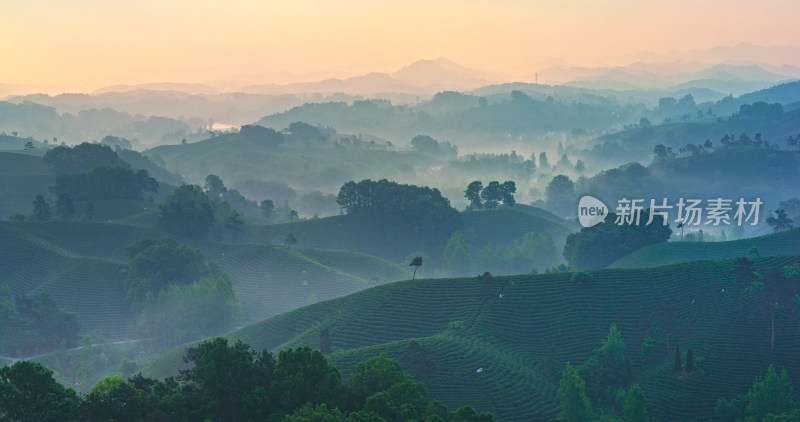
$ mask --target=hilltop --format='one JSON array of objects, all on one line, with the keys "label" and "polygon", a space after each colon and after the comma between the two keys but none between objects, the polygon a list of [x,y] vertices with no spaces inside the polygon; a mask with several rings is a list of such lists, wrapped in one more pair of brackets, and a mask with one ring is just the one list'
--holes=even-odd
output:
[{"label": "hilltop", "polygon": [[[571,273],[531,276],[496,277],[488,287],[474,278],[407,281],[389,284],[289,312],[230,333],[227,337],[244,341],[257,349],[277,350],[300,345],[320,346],[320,330],[327,329],[333,344],[332,359],[346,377],[353,372],[355,363],[383,352],[404,362],[406,369],[425,383],[432,397],[452,406],[468,403],[508,421],[552,421],[557,413],[556,394],[561,369],[566,361],[583,363],[603,340],[611,323],[616,323],[624,337],[626,354],[633,362],[635,379],[647,396],[651,415],[662,420],[710,420],[717,398],[745,394],[756,375],[761,375],[769,364],[787,368],[791,380],[800,379],[800,365],[795,357],[800,322],[790,317],[780,315],[776,321],[776,346],[770,351],[769,315],[759,311],[752,296],[737,297],[731,274],[732,261],[706,261],[643,269],[594,270],[584,283],[573,282]],[[174,349],[150,367],[150,374],[161,377],[175,373],[180,366],[184,347]],[[695,352],[697,369],[691,376],[673,375],[673,348]],[[756,270],[763,272],[799,261],[797,257],[778,257],[756,260]],[[653,331],[651,324],[664,318],[658,310],[667,306],[672,312],[668,333]]]}]

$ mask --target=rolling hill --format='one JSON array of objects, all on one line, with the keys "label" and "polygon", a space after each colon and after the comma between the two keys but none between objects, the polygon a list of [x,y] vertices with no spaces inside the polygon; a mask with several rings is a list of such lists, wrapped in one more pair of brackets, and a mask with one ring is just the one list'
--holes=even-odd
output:
[{"label": "rolling hill", "polygon": [[774,234],[725,242],[667,242],[650,245],[633,252],[610,265],[609,268],[640,268],[655,267],[672,263],[720,259],[731,259],[743,256],[751,256],[750,252],[751,248],[756,248],[759,256],[765,257],[791,254],[800,256],[800,227]]},{"label": "rolling hill", "polygon": [[[127,267],[126,246],[144,237],[162,238],[168,235],[152,227],[90,222],[53,222],[40,223],[0,222],[0,283],[9,285],[17,295],[42,290],[48,290],[63,309],[77,314],[83,333],[91,333],[114,339],[129,338],[135,334],[135,321],[125,297],[123,284]],[[208,259],[230,275],[243,306],[244,322],[250,323],[312,303],[352,293],[373,284],[407,279],[410,274],[408,270],[376,257],[345,251],[308,250],[275,246],[231,245],[204,241],[189,243],[201,250]]]},{"label": "rolling hill", "polygon": [[[551,421],[557,414],[556,391],[564,362],[583,363],[604,339],[611,323],[617,323],[626,343],[626,355],[632,359],[635,377],[648,399],[650,415],[660,420],[710,420],[717,398],[745,394],[756,376],[763,374],[769,364],[787,368],[791,381],[800,380],[800,362],[796,358],[800,322],[783,313],[776,319],[776,349],[770,350],[769,315],[760,309],[752,296],[739,297],[733,286],[731,261],[705,261],[644,269],[620,269],[593,271],[591,280],[575,284],[568,273],[532,276],[496,277],[488,289],[474,278],[404,281],[372,288],[352,295],[295,310],[230,333],[227,337],[244,341],[257,349],[275,350],[302,345],[319,346],[321,329],[329,329],[334,351],[330,358],[347,378],[353,371],[356,363],[383,352],[404,362],[407,370],[427,384],[429,395],[453,408],[468,403],[507,421]],[[173,374],[181,367],[184,348],[178,347],[150,366],[149,374],[160,377]],[[664,336],[649,330],[656,309],[665,302],[674,310],[668,346]],[[673,349],[676,345],[695,354],[697,370],[689,376],[673,375]],[[761,272],[798,262],[798,257],[777,257],[756,260],[756,269]],[[424,351],[411,353],[413,341]],[[652,350],[642,346],[653,340]]]}]

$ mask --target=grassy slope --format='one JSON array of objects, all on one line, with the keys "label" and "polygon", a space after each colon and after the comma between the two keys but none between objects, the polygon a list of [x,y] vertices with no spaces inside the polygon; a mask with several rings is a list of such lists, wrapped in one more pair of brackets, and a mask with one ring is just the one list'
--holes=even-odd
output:
[{"label": "grassy slope", "polygon": [[[7,284],[18,294],[42,290],[50,291],[61,307],[77,314],[83,330],[115,338],[123,338],[133,335],[133,317],[126,302],[123,284],[127,262],[125,246],[144,237],[162,238],[167,234],[152,228],[91,222],[65,222],[23,223],[0,222],[0,283]],[[307,250],[269,246],[229,245],[210,242],[194,242],[208,259],[230,274],[243,305],[245,322],[250,323],[318,301],[348,294],[367,287],[370,281],[388,282],[409,278],[410,271],[375,257],[351,252]]]},{"label": "grassy slope", "polygon": [[776,234],[725,242],[670,242],[654,244],[635,251],[610,265],[609,268],[638,268],[653,267],[672,263],[716,259],[730,259],[743,256],[749,256],[750,248],[755,247],[758,251],[760,256],[771,256],[793,254],[800,254],[800,227]]},{"label": "grassy slope", "polygon": [[[320,329],[329,328],[335,352],[331,358],[347,378],[357,363],[383,351],[396,358],[402,358],[411,340],[420,342],[437,368],[432,374],[415,374],[425,380],[431,395],[453,406],[469,403],[509,421],[554,420],[557,410],[555,393],[563,362],[583,363],[606,336],[610,323],[617,323],[626,341],[626,352],[634,362],[636,381],[641,384],[649,400],[651,414],[660,420],[710,420],[717,399],[746,393],[755,376],[763,373],[770,362],[788,369],[791,380],[800,380],[800,362],[796,358],[800,325],[797,320],[782,316],[776,322],[776,349],[769,350],[769,320],[750,297],[738,298],[730,280],[731,261],[705,261],[645,269],[619,269],[595,271],[593,280],[582,285],[573,285],[568,274],[496,277],[491,296],[484,296],[475,278],[407,281],[385,285],[290,312],[231,333],[229,337],[245,341],[258,350],[264,348],[272,350],[305,344],[318,347]],[[677,313],[670,344],[694,351],[699,371],[686,379],[672,375],[673,352],[660,337],[649,362],[642,362],[641,345],[648,333],[650,315],[665,298]],[[175,372],[184,349],[178,347],[149,369],[159,377]],[[777,257],[757,260],[758,271],[797,262],[797,258]],[[448,329],[448,322],[464,320],[464,330]]]},{"label": "grassy slope", "polygon": [[[300,222],[255,227],[250,241],[262,240],[268,243],[279,244],[291,232],[298,240],[298,245],[303,247],[344,250],[349,250],[374,255],[395,262],[402,262],[408,255],[420,250],[428,254],[436,260],[441,257],[445,244],[425,245],[420,243],[420,236],[397,228],[388,226],[381,221],[371,218],[347,216],[336,216],[320,219],[313,219]],[[545,211],[530,207],[520,206],[513,209],[500,209],[482,212],[465,212],[461,214],[464,222],[464,233],[474,251],[491,242],[509,246],[531,231],[548,233],[552,234],[557,245],[562,245],[567,234],[575,230],[567,221]]]}]

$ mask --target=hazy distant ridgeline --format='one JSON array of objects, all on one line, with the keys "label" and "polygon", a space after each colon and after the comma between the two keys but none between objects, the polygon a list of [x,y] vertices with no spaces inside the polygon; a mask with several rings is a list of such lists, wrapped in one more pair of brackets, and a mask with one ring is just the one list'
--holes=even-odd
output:
[{"label": "hazy distant ridgeline", "polygon": [[[800,322],[788,316],[777,317],[775,350],[770,350],[769,314],[760,311],[754,298],[738,291],[734,286],[731,260],[696,262],[639,270],[623,269],[593,271],[587,281],[575,283],[571,273],[533,276],[495,277],[489,289],[475,278],[410,281],[395,283],[290,312],[234,332],[227,337],[244,341],[258,348],[276,349],[307,344],[319,348],[321,329],[329,330],[334,350],[332,358],[345,376],[352,373],[355,363],[381,352],[403,361],[406,369],[426,383],[431,396],[451,406],[467,403],[509,421],[552,420],[557,412],[556,391],[565,360],[580,365],[603,340],[611,323],[617,323],[626,344],[625,354],[632,360],[635,380],[644,389],[650,414],[662,420],[707,420],[713,417],[716,399],[745,394],[756,375],[762,375],[768,363],[788,369],[790,379],[800,378],[800,366],[795,358]],[[673,373],[674,346],[693,351],[697,368],[693,374],[682,378]],[[173,374],[181,365],[182,346],[167,354],[150,368],[151,375],[162,376]],[[664,331],[651,331],[651,324],[663,317],[655,315],[665,302],[675,312],[669,324],[669,348]],[[762,273],[799,261],[796,256],[756,260],[756,270]],[[409,354],[411,340],[417,342],[425,351],[427,362],[416,361]],[[644,342],[655,342],[645,349]]]}]

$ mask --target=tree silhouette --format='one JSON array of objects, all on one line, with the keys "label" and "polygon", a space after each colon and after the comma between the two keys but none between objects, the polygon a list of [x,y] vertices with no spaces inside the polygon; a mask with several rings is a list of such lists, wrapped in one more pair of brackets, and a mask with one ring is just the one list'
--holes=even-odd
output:
[{"label": "tree silhouette", "polygon": [[478,181],[474,181],[470,183],[465,191],[465,197],[470,201],[469,208],[473,210],[481,209],[482,207],[481,197],[480,193],[483,188],[482,182]]},{"label": "tree silhouette", "polygon": [[481,197],[484,201],[484,204],[488,209],[492,209],[496,208],[500,200],[503,198],[502,193],[502,188],[499,182],[495,181],[492,181],[485,187],[481,193]]},{"label": "tree silhouette", "polygon": [[283,242],[285,246],[292,246],[297,245],[298,241],[294,235],[290,233],[289,232]]},{"label": "tree silhouette", "polygon": [[76,211],[72,199],[65,193],[61,193],[57,199],[56,204],[56,214],[63,220],[71,220],[74,216]]},{"label": "tree silhouette", "polygon": [[85,214],[86,218],[90,221],[94,219],[96,215],[95,210],[95,208],[92,202],[88,202],[85,209]]},{"label": "tree silhouette", "polygon": [[793,227],[793,221],[787,217],[785,210],[780,209],[775,211],[777,217],[768,217],[766,220],[767,224],[773,228],[776,233],[781,230],[790,229]]},{"label": "tree silhouette", "polygon": [[33,216],[35,220],[40,221],[48,221],[51,217],[51,208],[50,204],[46,201],[42,195],[37,195],[33,203],[34,208],[33,211]]},{"label": "tree silhouette", "polygon": [[414,257],[409,265],[415,267],[414,272],[412,276],[412,280],[416,279],[415,278],[415,275],[420,266],[422,265],[423,261],[422,257],[417,256],[419,257]]}]

